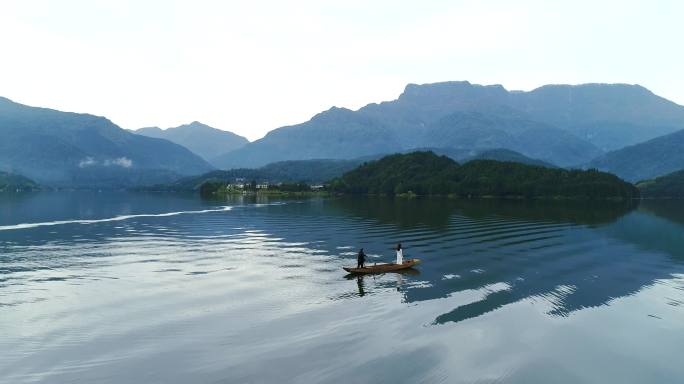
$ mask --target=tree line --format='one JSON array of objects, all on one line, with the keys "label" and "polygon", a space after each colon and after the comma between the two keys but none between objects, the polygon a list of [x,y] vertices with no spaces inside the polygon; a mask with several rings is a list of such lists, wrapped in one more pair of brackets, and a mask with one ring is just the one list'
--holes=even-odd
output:
[{"label": "tree line", "polygon": [[359,194],[394,195],[411,194],[427,196],[489,197],[544,198],[603,199],[630,199],[639,197],[639,189],[614,175],[593,169],[587,170],[570,170],[529,165],[519,163],[488,160],[475,160],[462,165],[444,156],[438,156],[431,152],[412,152],[414,153],[391,155],[376,161],[366,163],[340,177],[333,179],[328,186],[329,190],[340,193]]}]

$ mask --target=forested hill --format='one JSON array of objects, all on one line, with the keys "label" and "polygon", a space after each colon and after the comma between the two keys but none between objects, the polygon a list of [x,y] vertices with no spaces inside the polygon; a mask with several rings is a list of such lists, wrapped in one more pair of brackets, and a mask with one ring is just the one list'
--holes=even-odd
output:
[{"label": "forested hill", "polygon": [[684,198],[684,170],[680,170],[654,179],[638,182],[637,186],[640,190],[643,197],[648,198]]},{"label": "forested hill", "polygon": [[39,189],[39,185],[32,180],[20,175],[4,172],[0,172],[0,192],[13,192],[18,190],[21,191],[28,191],[35,190]]},{"label": "forested hill", "polygon": [[366,163],[330,182],[330,189],[337,192],[356,194],[376,194],[395,195],[399,194],[434,195],[450,195],[462,197],[504,197],[537,198],[600,199],[629,199],[639,197],[639,189],[611,174],[594,170],[568,170],[489,160],[474,160],[462,165],[444,156],[438,156],[431,152],[415,152],[388,156],[376,161]]},{"label": "forested hill", "polygon": [[26,106],[0,96],[0,170],[20,174],[32,179],[41,184],[54,187],[81,188],[117,188],[143,184],[156,180],[165,181],[176,179],[180,176],[186,176],[204,173],[213,169],[208,163],[182,146],[164,140],[136,135],[119,127],[104,117]]},{"label": "forested hill", "polygon": [[486,150],[478,152],[473,156],[467,157],[462,160],[462,162],[477,160],[493,160],[505,162],[505,161],[552,168],[556,168],[556,166],[550,163],[540,160],[528,157],[514,151],[502,148]]}]

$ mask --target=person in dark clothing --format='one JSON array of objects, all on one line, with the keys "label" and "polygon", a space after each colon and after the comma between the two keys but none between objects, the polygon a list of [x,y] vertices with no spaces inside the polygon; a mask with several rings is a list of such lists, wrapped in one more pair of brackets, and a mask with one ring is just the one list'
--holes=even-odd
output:
[{"label": "person in dark clothing", "polygon": [[357,268],[365,268],[366,255],[363,248],[361,248],[358,254],[357,261]]}]

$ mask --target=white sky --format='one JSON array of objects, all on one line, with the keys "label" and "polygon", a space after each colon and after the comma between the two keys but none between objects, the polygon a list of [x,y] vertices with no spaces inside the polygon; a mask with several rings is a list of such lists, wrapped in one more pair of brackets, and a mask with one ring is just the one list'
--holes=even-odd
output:
[{"label": "white sky", "polygon": [[308,120],[311,116],[334,105],[356,109],[368,103],[395,99],[407,83],[423,83],[462,79],[481,84],[503,84],[506,88],[528,90],[547,83],[615,82],[638,83],[680,104],[684,104],[684,1],[400,1],[396,0],[292,1],[190,1],[0,0],[0,95],[25,104],[105,116],[125,128],[177,126],[195,120],[256,139],[275,128]]}]

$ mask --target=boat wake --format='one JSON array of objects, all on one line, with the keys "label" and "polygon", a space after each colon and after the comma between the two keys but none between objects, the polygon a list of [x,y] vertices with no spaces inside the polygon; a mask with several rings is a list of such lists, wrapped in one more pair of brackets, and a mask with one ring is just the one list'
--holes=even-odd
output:
[{"label": "boat wake", "polygon": [[200,214],[205,213],[230,211],[233,207],[231,206],[224,206],[219,208],[190,211],[182,211],[153,214],[146,214],[124,215],[101,219],[75,220],[64,220],[47,222],[27,223],[23,223],[14,225],[0,226],[0,231],[1,231],[36,228],[39,227],[64,225],[69,224],[94,224],[99,223],[120,221],[137,218],[156,217],[165,217],[189,214]]}]

